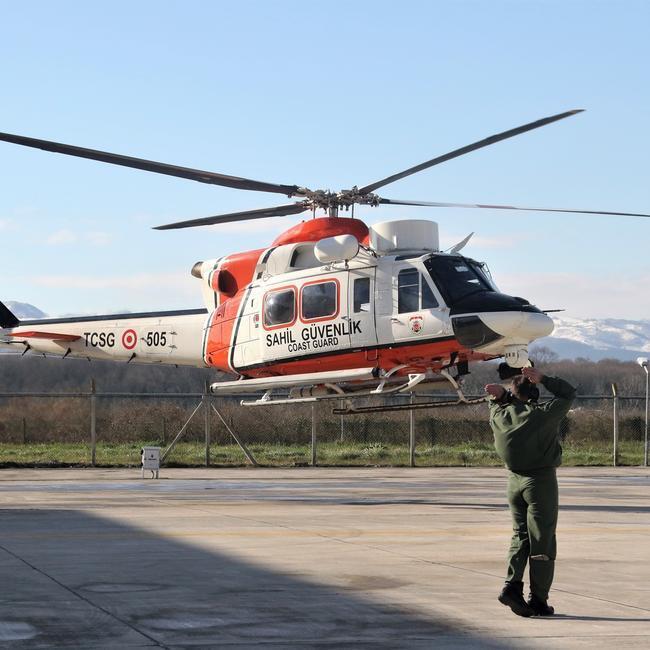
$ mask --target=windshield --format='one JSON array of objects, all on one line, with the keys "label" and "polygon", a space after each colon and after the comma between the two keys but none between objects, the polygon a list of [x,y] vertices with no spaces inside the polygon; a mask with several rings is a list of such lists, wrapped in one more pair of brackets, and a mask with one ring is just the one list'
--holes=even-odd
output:
[{"label": "windshield", "polygon": [[479,263],[470,259],[458,256],[434,256],[424,261],[425,266],[450,307],[467,296],[483,291],[494,292],[492,284]]}]

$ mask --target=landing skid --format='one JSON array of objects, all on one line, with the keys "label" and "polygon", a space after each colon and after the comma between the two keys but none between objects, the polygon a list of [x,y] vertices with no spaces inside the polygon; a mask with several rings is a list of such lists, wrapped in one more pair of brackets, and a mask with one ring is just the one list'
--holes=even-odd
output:
[{"label": "landing skid", "polygon": [[[308,388],[306,396],[302,389],[293,389],[287,397],[274,397],[272,388],[266,391],[261,398],[253,400],[243,400],[239,403],[243,406],[264,406],[286,404],[312,403],[327,400],[344,400],[347,404],[345,408],[332,409],[334,414],[347,415],[362,413],[413,410],[480,403],[487,398],[469,399],[465,397],[457,380],[446,370],[442,370],[436,373],[431,372],[410,374],[401,381],[394,383],[396,374],[407,366],[401,365],[393,368],[383,376],[376,387],[368,390],[347,390],[342,386],[332,382],[323,383],[318,388],[326,392],[312,394]],[[417,386],[425,386],[441,377],[451,384],[458,396],[456,400],[420,402],[416,403],[354,407],[352,402],[359,399],[412,393]]]},{"label": "landing skid", "polygon": [[299,388],[299,396],[294,396],[290,393],[289,397],[283,398],[272,397],[272,389],[267,391],[261,399],[247,401],[243,400],[239,403],[243,406],[258,406],[276,404],[284,404],[311,403],[319,401],[337,399],[348,399],[377,396],[383,396],[398,393],[408,392],[427,379],[431,380],[432,376],[426,373],[409,374],[406,380],[396,385],[392,384],[386,385],[394,374],[406,366],[400,365],[390,370],[381,380],[378,386],[372,390],[360,391],[347,391],[339,385],[329,382],[322,385],[330,393],[302,396]]}]

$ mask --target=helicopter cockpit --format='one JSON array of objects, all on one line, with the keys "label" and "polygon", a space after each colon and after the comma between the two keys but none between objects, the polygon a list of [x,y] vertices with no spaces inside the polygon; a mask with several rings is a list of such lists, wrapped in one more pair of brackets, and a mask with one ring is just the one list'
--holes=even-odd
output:
[{"label": "helicopter cockpit", "polygon": [[435,283],[443,295],[447,304],[451,308],[471,295],[486,292],[496,292],[497,289],[488,273],[486,273],[484,265],[474,260],[461,256],[433,255],[424,260],[424,264]]},{"label": "helicopter cockpit", "polygon": [[505,338],[509,341],[505,351],[506,360],[512,365],[521,366],[527,362],[527,342],[551,333],[553,327],[552,320],[537,307],[524,298],[511,296],[499,292],[486,266],[472,259],[461,256],[439,255],[434,254],[424,259],[424,265],[439,289],[450,309],[449,313],[454,334],[461,344],[472,349],[488,350],[490,346],[503,344]]}]

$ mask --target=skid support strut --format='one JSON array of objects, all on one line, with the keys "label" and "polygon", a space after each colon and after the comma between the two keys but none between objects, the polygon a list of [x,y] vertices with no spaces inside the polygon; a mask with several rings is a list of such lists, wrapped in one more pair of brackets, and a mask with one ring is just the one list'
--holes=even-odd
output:
[{"label": "skid support strut", "polygon": [[[447,370],[442,370],[439,374],[448,380],[456,391],[458,398],[455,400],[437,401],[417,402],[412,402],[405,404],[388,404],[382,405],[353,407],[349,400],[346,408],[333,409],[333,413],[339,415],[350,415],[362,413],[402,411],[438,408],[452,406],[468,405],[481,403],[487,401],[487,396],[478,398],[469,399],[465,397],[460,386],[455,378],[451,376]],[[409,389],[405,387],[404,392]]]}]

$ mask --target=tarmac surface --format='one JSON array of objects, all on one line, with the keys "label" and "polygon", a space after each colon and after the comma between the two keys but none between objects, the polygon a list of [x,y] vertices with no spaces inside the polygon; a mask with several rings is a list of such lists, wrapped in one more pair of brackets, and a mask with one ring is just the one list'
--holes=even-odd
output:
[{"label": "tarmac surface", "polygon": [[561,468],[557,576],[550,600],[558,614],[551,618],[520,619],[497,602],[511,529],[505,497],[506,472],[499,469],[430,468],[298,469],[163,469],[159,480],[141,480],[139,470],[0,470],[0,648],[8,648],[408,648],[650,648],[650,472],[642,468]]}]

